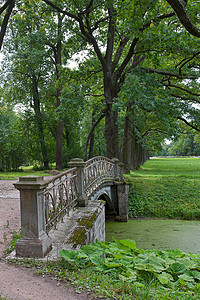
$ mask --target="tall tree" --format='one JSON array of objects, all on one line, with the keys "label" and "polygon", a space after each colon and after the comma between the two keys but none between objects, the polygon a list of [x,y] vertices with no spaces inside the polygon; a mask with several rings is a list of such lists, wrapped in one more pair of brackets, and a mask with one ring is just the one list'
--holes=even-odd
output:
[{"label": "tall tree", "polygon": [[[159,1],[142,1],[142,4],[135,1],[99,1],[98,4],[94,1],[78,2],[74,6],[74,2],[70,1],[61,8],[55,5],[48,0],[43,0],[49,5],[75,22],[74,27],[75,31],[90,45],[92,45],[94,51],[99,60],[102,69],[105,103],[105,134],[107,153],[107,157],[119,157],[119,148],[118,125],[117,123],[118,115],[117,111],[113,109],[113,104],[123,82],[126,74],[130,69],[135,67],[140,63],[140,59],[130,67],[130,61],[135,53],[137,44],[144,31],[151,26],[152,19],[154,18],[158,21],[171,16],[173,14],[160,14],[163,8]],[[127,18],[124,14],[129,12]]]}]

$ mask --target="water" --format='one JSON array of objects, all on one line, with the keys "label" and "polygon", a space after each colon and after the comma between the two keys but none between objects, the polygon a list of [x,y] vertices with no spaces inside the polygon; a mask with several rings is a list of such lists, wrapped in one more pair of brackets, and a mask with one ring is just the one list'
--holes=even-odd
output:
[{"label": "water", "polygon": [[112,241],[112,237],[115,237],[117,239],[125,239],[127,238],[135,240],[137,248],[150,250],[155,249],[163,250],[170,249],[179,249],[185,252],[192,252],[197,254],[200,253],[200,221],[171,220],[162,220],[143,219],[139,220],[130,220],[126,223],[114,222],[106,222],[106,241]]}]

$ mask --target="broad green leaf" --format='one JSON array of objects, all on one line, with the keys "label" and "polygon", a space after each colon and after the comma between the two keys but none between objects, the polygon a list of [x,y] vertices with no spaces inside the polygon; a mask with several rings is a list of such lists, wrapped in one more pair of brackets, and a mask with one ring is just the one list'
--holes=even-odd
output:
[{"label": "broad green leaf", "polygon": [[194,278],[199,280],[200,282],[200,272],[196,270],[192,271],[191,270],[192,275]]},{"label": "broad green leaf", "polygon": [[178,249],[169,249],[164,251],[167,251],[165,252],[169,254],[169,257],[173,259],[174,258],[183,257],[187,255],[182,251]]},{"label": "broad green leaf", "polygon": [[187,283],[181,278],[180,277],[178,281],[182,284],[180,285],[187,286]]},{"label": "broad green leaf", "polygon": [[91,244],[83,246],[80,250],[81,253],[82,251],[85,255],[90,256],[101,256],[104,252],[104,250],[100,248],[95,245]]},{"label": "broad green leaf", "polygon": [[169,283],[171,281],[173,281],[173,278],[169,273],[163,272],[160,274],[156,274],[156,276],[160,282],[161,284],[165,285]]},{"label": "broad green leaf", "polygon": [[193,277],[186,274],[183,274],[178,276],[179,278],[180,279],[181,279],[187,282],[194,282],[194,281]]},{"label": "broad green leaf", "polygon": [[168,257],[168,258],[165,259],[165,263],[166,265],[170,265],[176,262],[175,260]]},{"label": "broad green leaf", "polygon": [[123,245],[128,247],[133,250],[137,249],[136,248],[136,244],[134,240],[128,239],[124,239],[126,240],[120,240],[119,242]]},{"label": "broad green leaf", "polygon": [[158,266],[165,267],[165,262],[162,258],[158,257],[152,255],[152,256],[149,257],[149,263],[153,264]]},{"label": "broad green leaf", "polygon": [[127,272],[123,272],[123,273],[119,275],[119,277],[121,280],[131,282],[136,281],[137,277],[137,272],[136,272],[132,270],[127,270]]},{"label": "broad green leaf", "polygon": [[185,265],[187,269],[196,269],[198,266],[197,262],[196,262],[192,259],[188,257],[184,257],[180,259],[179,262],[184,264]]},{"label": "broad green leaf", "polygon": [[72,250],[60,250],[59,252],[60,256],[64,258],[66,260],[70,262],[74,262],[74,261],[78,256],[78,252],[76,252]]},{"label": "broad green leaf", "polygon": [[185,265],[177,262],[175,263],[174,263],[171,265],[170,266],[168,270],[170,272],[173,274],[177,275],[182,274],[186,271],[186,269]]},{"label": "broad green leaf", "polygon": [[91,262],[95,265],[97,266],[105,264],[104,263],[104,258],[100,257],[90,257]]},{"label": "broad green leaf", "polygon": [[111,268],[116,268],[122,266],[122,264],[117,261],[116,261],[113,259],[105,259],[104,264],[106,267]]}]

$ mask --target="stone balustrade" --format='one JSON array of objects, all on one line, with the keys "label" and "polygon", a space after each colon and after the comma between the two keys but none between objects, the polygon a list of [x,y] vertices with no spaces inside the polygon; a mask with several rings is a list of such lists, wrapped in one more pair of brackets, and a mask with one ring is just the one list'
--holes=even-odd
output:
[{"label": "stone balustrade", "polygon": [[24,257],[43,257],[52,249],[52,241],[48,234],[49,230],[56,227],[56,223],[63,220],[63,216],[76,207],[86,207],[90,198],[103,186],[111,186],[113,196],[117,213],[117,219],[123,221],[127,221],[128,215],[128,185],[124,183],[123,172],[123,166],[118,159],[110,159],[100,156],[92,159],[86,162],[78,158],[72,159],[69,163],[70,169],[54,177],[46,182],[43,177],[37,176],[32,176],[20,177],[15,186],[20,192],[21,224],[21,233],[22,237],[16,244],[16,255]]}]

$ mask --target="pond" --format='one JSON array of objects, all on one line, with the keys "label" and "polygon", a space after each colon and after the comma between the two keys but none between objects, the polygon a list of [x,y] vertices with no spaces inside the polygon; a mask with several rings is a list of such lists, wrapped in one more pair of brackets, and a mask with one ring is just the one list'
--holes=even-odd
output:
[{"label": "pond", "polygon": [[130,220],[126,223],[114,222],[106,222],[106,241],[112,241],[112,237],[119,239],[127,239],[127,238],[135,240],[137,248],[149,250],[157,249],[161,250],[172,249],[179,249],[185,252],[192,252],[197,254],[200,253],[200,221],[171,220],[162,220],[158,219],[154,220],[150,219],[141,219],[137,220]]}]

